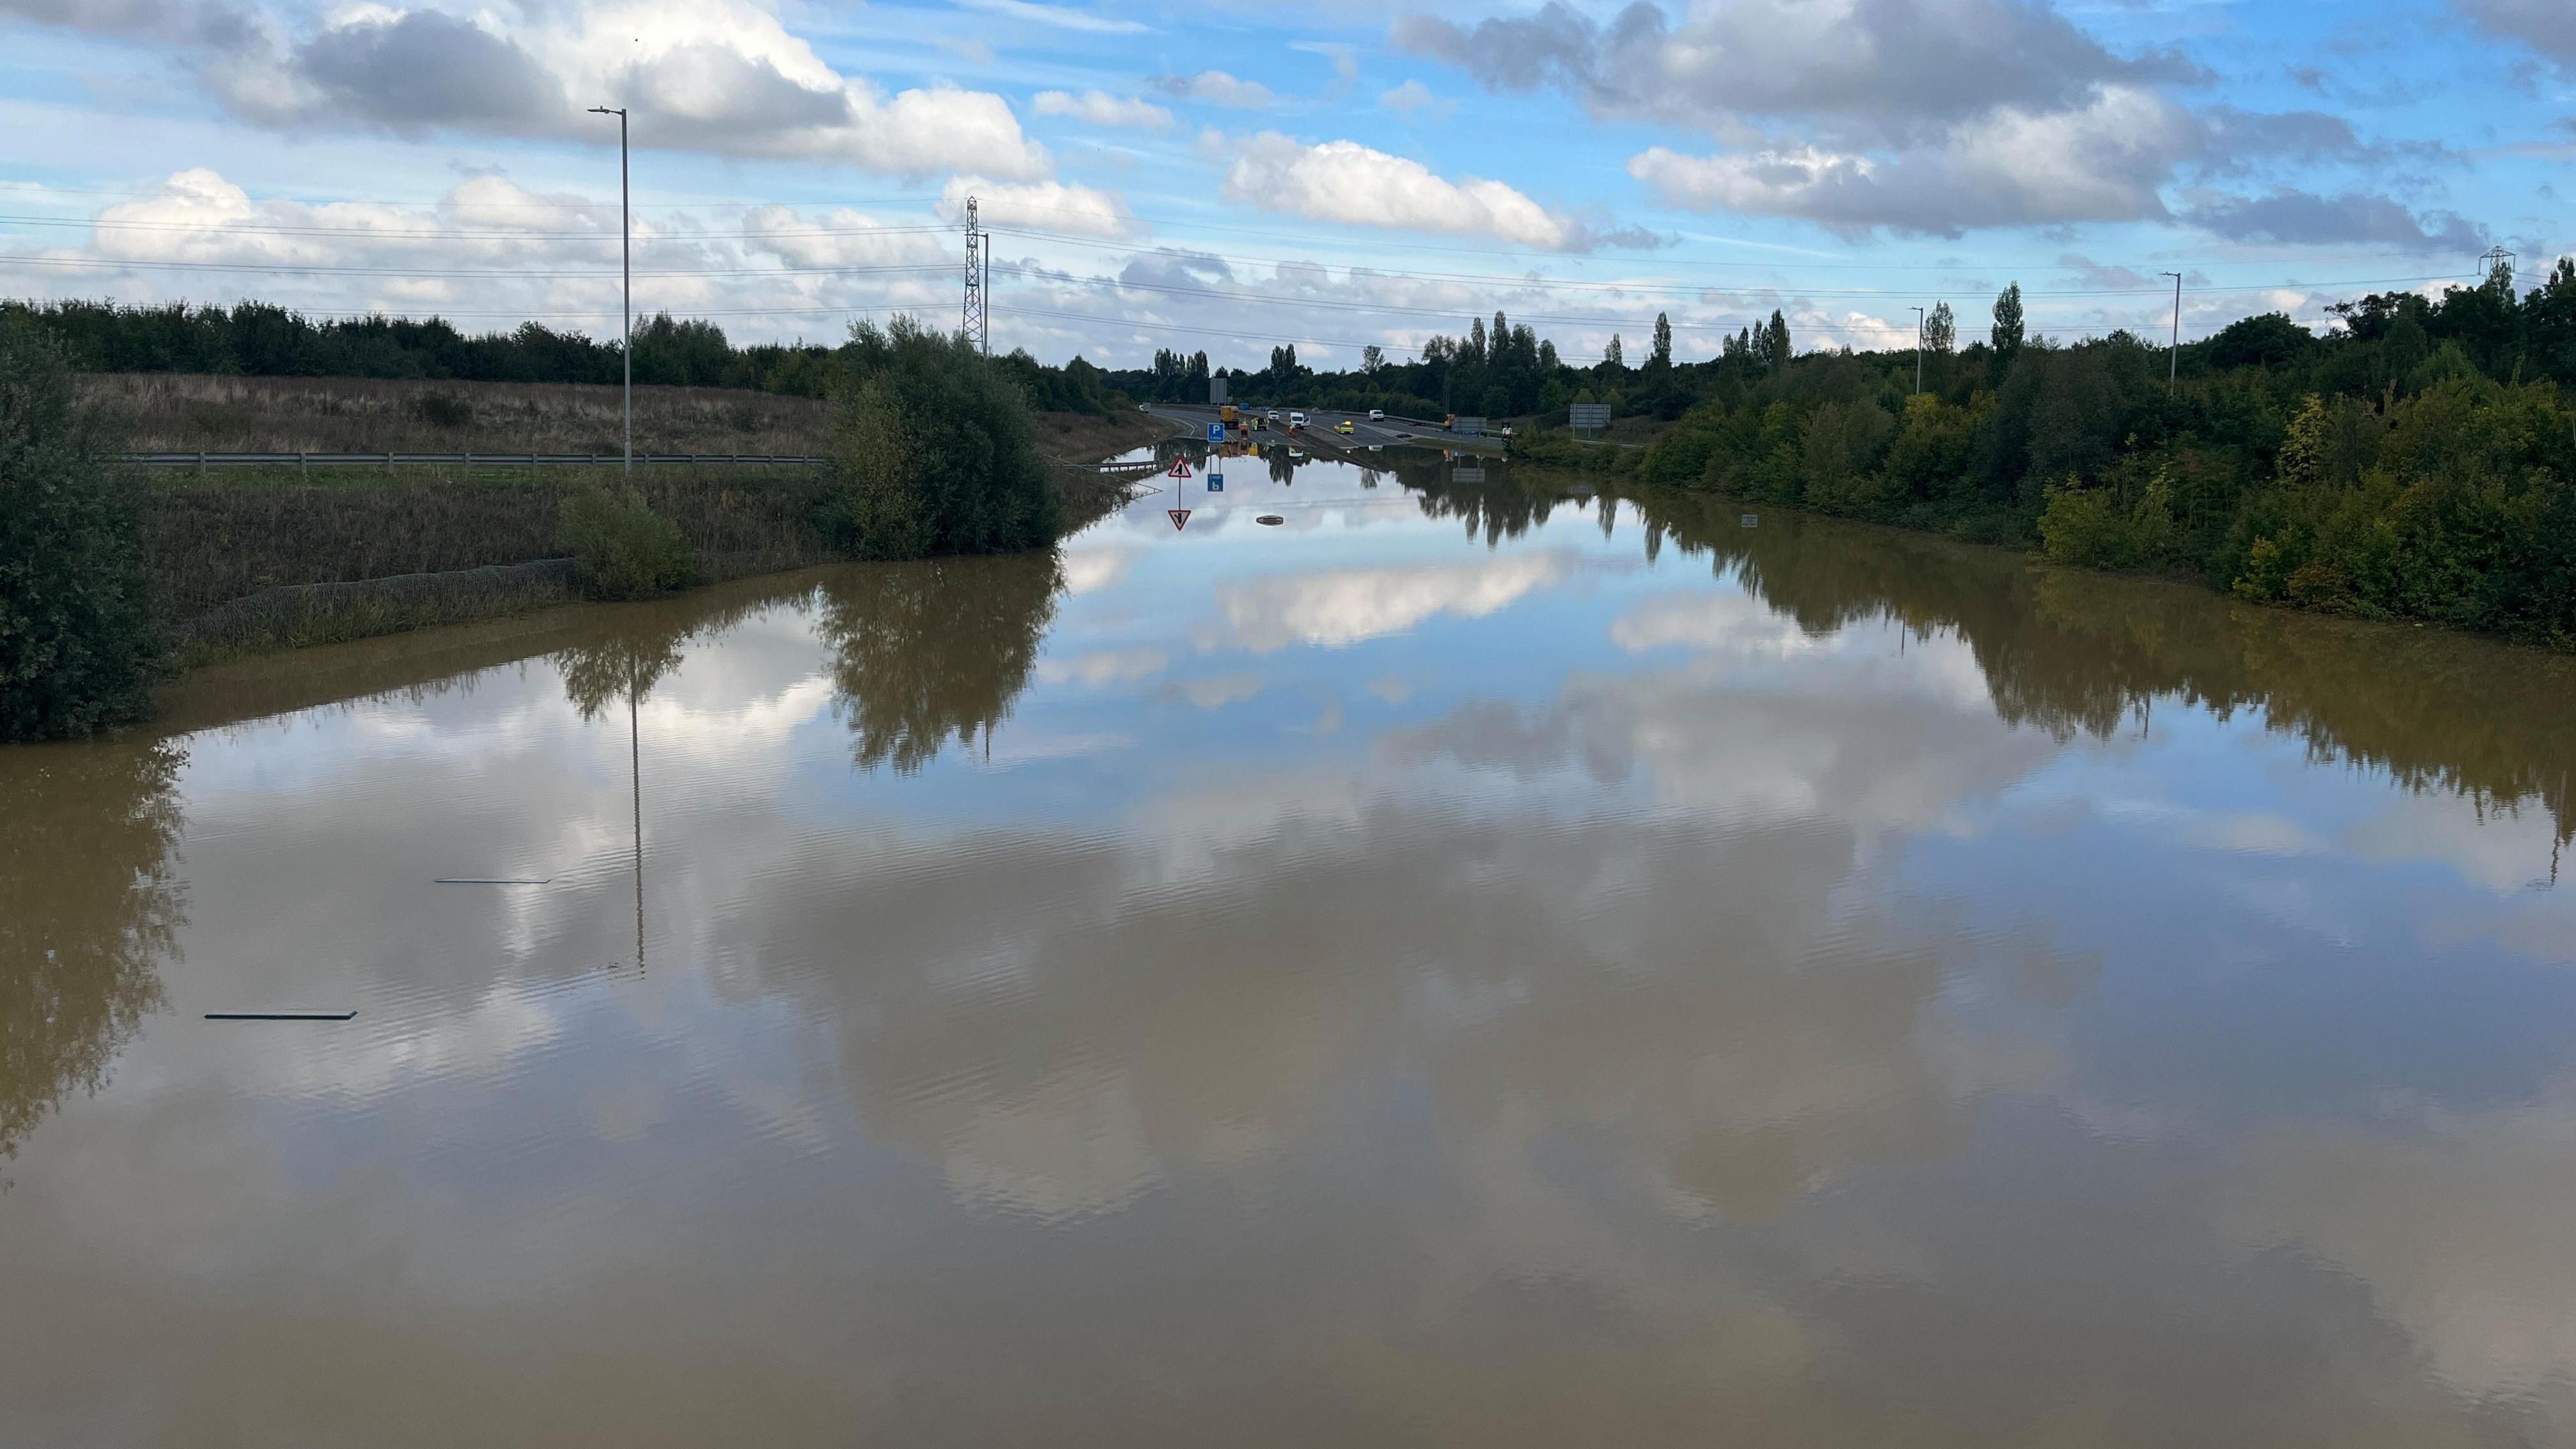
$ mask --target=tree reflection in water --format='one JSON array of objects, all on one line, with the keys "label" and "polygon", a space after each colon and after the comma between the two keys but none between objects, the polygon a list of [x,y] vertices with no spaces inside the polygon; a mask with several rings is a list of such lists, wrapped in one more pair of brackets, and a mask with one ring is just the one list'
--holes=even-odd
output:
[{"label": "tree reflection in water", "polygon": [[1406,487],[1416,493],[1425,517],[1461,519],[1468,538],[1482,537],[1490,549],[1505,539],[1518,539],[1547,521],[1558,506],[1584,507],[1580,499],[1570,494],[1562,480],[1521,472],[1498,460],[1480,464],[1488,476],[1481,482],[1459,482],[1454,475],[1454,465],[1408,464],[1395,470]]},{"label": "tree reflection in water", "polygon": [[1962,545],[1929,535],[1764,510],[1762,527],[1745,529],[1741,501],[1660,489],[1584,502],[1570,492],[1571,476],[1496,467],[1487,482],[1462,484],[1429,462],[1398,468],[1426,517],[1458,519],[1491,547],[1545,524],[1555,506],[1594,507],[1606,538],[1623,506],[1642,520],[1641,551],[1651,566],[1669,546],[1697,557],[1815,637],[1882,619],[1918,635],[1955,630],[1975,655],[2000,718],[2070,739],[2141,727],[2159,695],[2225,716],[2258,710],[2268,728],[2299,736],[2322,755],[2386,769],[2404,786],[2457,793],[2491,809],[2535,803],[2550,813],[2561,844],[2576,838],[2576,731],[2564,727],[2562,702],[2576,693],[2576,660],[2438,630],[2374,625],[2246,605],[2193,586],[2044,567],[2013,551]]},{"label": "tree reflection in water", "polygon": [[105,1083],[113,1059],[164,999],[159,969],[184,921],[183,902],[168,861],[182,822],[172,787],[184,755],[166,743],[40,746],[13,752],[0,766],[0,1157],[14,1156],[17,1145],[45,1114],[75,1090],[94,1091]]},{"label": "tree reflection in water", "polygon": [[838,572],[823,583],[820,636],[832,649],[837,708],[855,735],[854,760],[868,770],[890,762],[900,773],[915,773],[952,739],[965,744],[1003,719],[1028,684],[1043,636],[1054,617],[1063,581],[1059,561],[1051,552],[870,566]]},{"label": "tree reflection in water", "polygon": [[1740,503],[1696,494],[1656,493],[1623,501],[1643,514],[1649,559],[1667,537],[1683,555],[1708,555],[1713,574],[1731,575],[1754,597],[1818,637],[1872,619],[1895,622],[1917,636],[1952,630],[1970,647],[2001,719],[2047,729],[2061,739],[2143,728],[2150,703],[2162,696],[2221,717],[2258,711],[2266,728],[2300,737],[2320,756],[2385,769],[2407,789],[2454,792],[2489,810],[2533,803],[2550,813],[2560,843],[2576,837],[2576,732],[2566,725],[2564,703],[2576,694],[2576,659],[2444,631],[2355,622],[2239,603],[2195,586],[2049,568],[2009,551],[1766,509],[1759,529],[1742,528]]}]

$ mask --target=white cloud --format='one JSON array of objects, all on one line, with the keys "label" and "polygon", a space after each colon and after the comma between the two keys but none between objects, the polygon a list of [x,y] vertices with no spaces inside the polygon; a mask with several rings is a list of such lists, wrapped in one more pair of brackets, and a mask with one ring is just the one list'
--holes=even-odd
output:
[{"label": "white cloud", "polygon": [[[215,170],[199,167],[176,172],[155,195],[104,207],[91,236],[30,258],[0,258],[0,295],[114,295],[126,301],[263,299],[324,315],[373,311],[449,315],[468,331],[506,330],[524,316],[596,335],[613,335],[619,304],[617,199],[529,191],[502,174],[469,177],[428,207],[364,202],[309,203],[254,196]],[[854,310],[918,309],[944,316],[955,305],[954,238],[914,225],[888,225],[848,207],[813,214],[768,204],[731,217],[642,212],[634,221],[636,301],[640,310],[716,316],[731,335],[759,340],[834,336]]]},{"label": "white cloud", "polygon": [[1311,220],[1487,237],[1549,251],[1585,251],[1598,244],[1600,237],[1568,216],[1549,209],[1505,183],[1469,177],[1453,183],[1418,162],[1344,140],[1308,145],[1277,133],[1265,132],[1244,143],[1224,179],[1225,199]]},{"label": "white cloud", "polygon": [[1076,682],[1093,689],[1145,679],[1166,669],[1170,659],[1162,648],[1147,646],[1127,649],[1091,651],[1065,658],[1045,658],[1036,665],[1037,678],[1050,683]]},{"label": "white cloud", "polygon": [[1614,620],[1609,636],[1624,652],[1635,654],[1676,647],[1740,658],[1785,659],[1827,648],[1826,641],[1807,632],[1795,619],[1774,611],[1750,595],[1738,591],[1702,591],[1656,595]]},{"label": "white cloud", "polygon": [[961,6],[1015,20],[1076,32],[1100,34],[1131,34],[1145,32],[1151,28],[1137,21],[1106,17],[1070,7],[1032,3],[1028,0],[955,0]]},{"label": "white cloud", "polygon": [[1255,697],[1263,691],[1264,683],[1258,675],[1245,672],[1202,677],[1183,682],[1178,687],[1179,694],[1193,706],[1202,709],[1214,709]]},{"label": "white cloud", "polygon": [[1437,119],[1445,117],[1455,111],[1455,102],[1436,95],[1418,79],[1409,79],[1401,84],[1381,92],[1377,102],[1381,108],[1408,116]]},{"label": "white cloud", "polygon": [[1262,110],[1275,108],[1280,98],[1260,82],[1241,79],[1225,71],[1211,69],[1192,76],[1163,76],[1154,78],[1151,84],[1170,95],[1239,109]]},{"label": "white cloud", "polygon": [[843,206],[809,218],[784,205],[774,203],[754,208],[744,217],[746,238],[752,249],[770,253],[790,265],[800,267],[847,267],[945,263],[951,259],[945,241],[917,230],[888,228],[869,215]]},{"label": "white cloud", "polygon": [[1564,3],[1548,3],[1529,16],[1486,20],[1470,28],[1428,16],[1404,16],[1393,28],[1397,45],[1461,67],[1494,91],[1562,88],[1597,113],[1737,132],[1763,119],[1795,121],[1842,145],[1906,144],[2003,107],[2041,113],[2082,108],[2099,88],[2200,78],[2199,68],[2169,52],[2117,55],[2047,4],[2023,0],[1731,0],[1692,6],[1677,22],[1652,3],[1630,4],[1605,26]]},{"label": "white cloud", "polygon": [[1337,649],[1406,630],[1439,614],[1473,619],[1498,612],[1534,589],[1554,583],[1571,572],[1567,560],[1554,554],[1519,554],[1454,565],[1340,569],[1308,574],[1270,576],[1218,588],[1218,605],[1235,642],[1254,652],[1269,652],[1295,643]]},{"label": "white cloud", "polygon": [[1974,227],[2159,219],[2166,214],[2158,189],[2199,141],[2190,116],[2151,90],[2105,88],[2083,109],[2048,113],[2002,108],[1954,130],[1938,145],[1885,153],[1834,150],[1814,145],[1751,148],[1699,157],[1656,146],[1630,160],[1628,172],[1674,206],[1806,219],[1847,233],[1881,227],[1954,236]]},{"label": "white cloud", "polygon": [[[1015,180],[1047,175],[1052,159],[1025,135],[1000,96],[939,85],[888,94],[863,78],[840,74],[755,0],[573,0],[561,6],[479,11],[467,18],[432,9],[399,10],[380,5],[346,6],[303,34],[287,34],[262,14],[247,11],[223,21],[145,29],[188,52],[203,85],[236,115],[293,131],[380,130],[409,135],[451,132],[597,141],[604,123],[584,108],[603,103],[630,107],[635,144],[666,149],[831,161],[889,175],[916,176],[965,167]],[[102,20],[86,11],[37,7],[33,20],[96,29]],[[155,8],[126,2],[119,13]]]},{"label": "white cloud", "polygon": [[1138,233],[1138,225],[1119,196],[1082,186],[1054,181],[1005,185],[977,175],[952,178],[944,187],[938,210],[943,219],[962,219],[964,202],[969,195],[977,198],[980,219],[984,224],[1025,226],[1032,229],[1122,240]]},{"label": "white cloud", "polygon": [[1064,91],[1042,91],[1033,98],[1032,107],[1038,115],[1068,117],[1096,126],[1143,129],[1164,129],[1174,124],[1174,116],[1168,109],[1139,99],[1114,96],[1094,88],[1078,96]]},{"label": "white cloud", "polygon": [[1360,69],[1357,50],[1350,44],[1338,42],[1301,41],[1293,43],[1290,48],[1298,51],[1323,57],[1332,64],[1337,80],[1344,85],[1356,81]]}]

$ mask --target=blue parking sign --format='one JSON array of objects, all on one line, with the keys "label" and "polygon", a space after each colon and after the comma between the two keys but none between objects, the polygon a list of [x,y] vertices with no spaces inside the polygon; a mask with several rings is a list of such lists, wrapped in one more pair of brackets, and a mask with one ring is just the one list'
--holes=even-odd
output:
[{"label": "blue parking sign", "polygon": [[1206,425],[1206,440],[1212,444],[1221,444],[1224,440],[1224,426],[1222,422],[1211,422]]}]

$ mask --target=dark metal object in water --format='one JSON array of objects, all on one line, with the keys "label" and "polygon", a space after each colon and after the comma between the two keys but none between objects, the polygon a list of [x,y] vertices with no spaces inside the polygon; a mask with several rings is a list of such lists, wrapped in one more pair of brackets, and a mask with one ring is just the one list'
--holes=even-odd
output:
[{"label": "dark metal object in water", "polygon": [[1255,522],[1265,525],[1279,525],[1284,523],[1284,517],[1274,514],[1266,514],[1258,516]]},{"label": "dark metal object in water", "polygon": [[319,1021],[338,1022],[351,1020],[357,1014],[353,1011],[337,1012],[313,1011],[286,1011],[282,1012],[208,1012],[204,1019],[212,1021]]}]

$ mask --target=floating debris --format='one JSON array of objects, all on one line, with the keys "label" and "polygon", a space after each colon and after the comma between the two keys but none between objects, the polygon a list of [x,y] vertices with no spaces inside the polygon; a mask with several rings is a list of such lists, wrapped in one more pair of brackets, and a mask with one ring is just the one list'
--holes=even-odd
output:
[{"label": "floating debris", "polygon": [[1264,514],[1257,517],[1256,522],[1263,525],[1281,525],[1285,521],[1282,516],[1275,514]]},{"label": "floating debris", "polygon": [[212,1021],[318,1021],[339,1022],[351,1020],[357,1014],[353,1011],[332,1012],[324,1011],[283,1011],[279,1012],[208,1012],[204,1019]]}]

